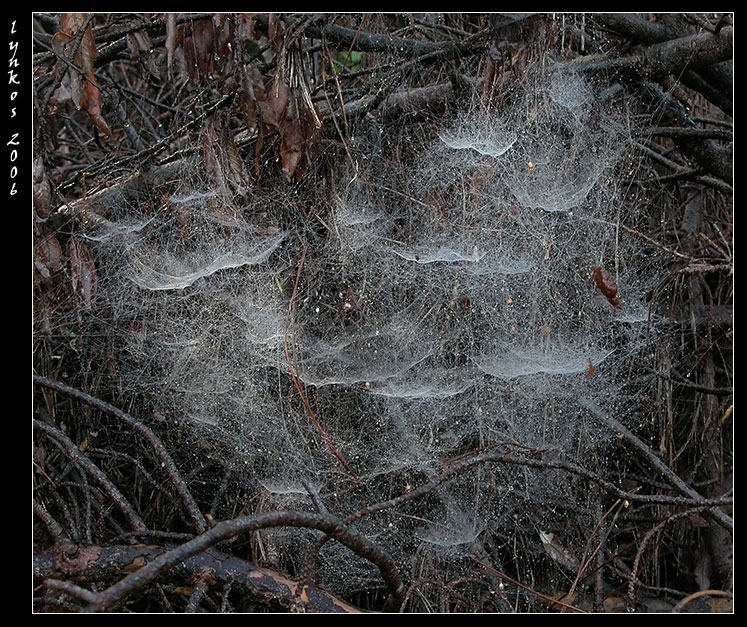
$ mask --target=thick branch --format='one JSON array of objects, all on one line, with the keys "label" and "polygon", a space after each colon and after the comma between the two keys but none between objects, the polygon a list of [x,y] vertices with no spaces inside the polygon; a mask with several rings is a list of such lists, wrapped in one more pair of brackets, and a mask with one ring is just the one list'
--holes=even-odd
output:
[{"label": "thick branch", "polygon": [[384,610],[396,610],[401,603],[404,587],[393,561],[384,551],[361,536],[351,531],[338,519],[332,516],[305,512],[278,512],[267,514],[243,517],[221,522],[208,531],[188,542],[170,551],[159,556],[142,568],[97,595],[97,601],[90,609],[94,611],[104,611],[112,609],[122,603],[132,594],[143,587],[154,582],[159,576],[167,572],[185,560],[206,550],[212,546],[235,536],[270,527],[301,527],[317,529],[330,536],[360,556],[368,560],[377,566],[390,591],[390,596]]},{"label": "thick branch", "polygon": [[[408,58],[422,57],[428,55],[430,61],[450,59],[474,54],[481,49],[471,44],[451,42],[440,43],[424,42],[387,35],[380,35],[331,24],[320,26],[311,23],[304,31],[306,35],[318,39],[325,38],[330,42],[344,48],[364,52],[386,53]],[[260,29],[266,30],[268,26],[268,15],[259,15],[255,17],[255,22]]]},{"label": "thick branch", "polygon": [[[184,582],[199,573],[209,572],[215,586],[220,587],[230,583],[269,607],[278,606],[290,611],[299,597],[305,601],[307,611],[330,613],[344,612],[353,614],[359,610],[319,588],[312,586],[299,590],[300,585],[271,570],[257,567],[251,563],[212,547],[177,564],[170,573],[175,581]],[[135,545],[91,546],[80,549],[74,560],[66,559],[55,550],[42,553],[34,557],[34,578],[39,579],[71,579],[80,585],[111,580],[126,572],[143,566],[168,553],[169,549],[161,546],[140,544]]]},{"label": "thick branch", "polygon": [[[699,92],[728,115],[732,115],[733,81],[733,72],[729,63],[721,63],[702,68],[698,71],[688,70],[683,73],[680,78],[685,85]],[[660,22],[652,22],[630,13],[608,13],[596,15],[596,19],[609,28],[619,33],[643,43],[651,44],[666,42],[677,37],[677,33]]]},{"label": "thick branch", "polygon": [[670,40],[662,43],[643,46],[633,54],[621,57],[610,57],[606,55],[592,55],[580,58],[558,65],[558,69],[586,72],[616,72],[628,77],[641,78],[654,78],[672,74],[678,75],[688,69],[696,69],[733,58],[733,28],[729,27],[721,30],[719,34],[705,33]]}]

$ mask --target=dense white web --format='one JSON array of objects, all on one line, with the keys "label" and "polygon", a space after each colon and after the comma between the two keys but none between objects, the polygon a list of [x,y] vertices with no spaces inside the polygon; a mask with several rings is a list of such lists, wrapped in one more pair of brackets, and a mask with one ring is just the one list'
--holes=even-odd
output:
[{"label": "dense white web", "polygon": [[[261,487],[273,497],[309,502],[301,481],[312,480],[323,494],[336,495],[353,481],[311,419],[310,411],[362,483],[349,497],[334,496],[340,514],[404,491],[408,482],[424,481],[440,472],[441,462],[497,442],[553,448],[572,459],[598,454],[609,437],[575,398],[590,399],[605,408],[612,390],[619,390],[652,330],[644,297],[656,280],[657,262],[639,255],[617,226],[627,211],[610,182],[625,151],[624,119],[577,76],[556,75],[527,85],[525,93],[498,112],[470,111],[432,134],[409,169],[393,160],[371,165],[380,194],[372,194],[372,182],[357,174],[339,182],[340,197],[330,199],[323,242],[306,236],[287,217],[296,215],[291,192],[283,199],[288,213],[268,211],[266,196],[247,194],[238,204],[226,190],[209,190],[197,164],[184,172],[179,188],[158,212],[140,216],[136,209],[88,233],[100,256],[111,261],[98,297],[117,314],[139,321],[123,329],[122,339],[132,390],[157,391],[158,413],[182,420],[240,461],[238,480]],[[443,549],[476,542],[482,530],[499,530],[518,507],[533,512],[548,499],[553,487],[535,472],[503,468],[442,489],[439,504],[424,505],[418,516],[398,519],[383,543],[426,542]],[[596,287],[590,271],[602,262],[617,281],[622,308],[615,308]],[[522,496],[509,506],[503,501],[509,486]],[[383,152],[396,140],[384,134]]]}]

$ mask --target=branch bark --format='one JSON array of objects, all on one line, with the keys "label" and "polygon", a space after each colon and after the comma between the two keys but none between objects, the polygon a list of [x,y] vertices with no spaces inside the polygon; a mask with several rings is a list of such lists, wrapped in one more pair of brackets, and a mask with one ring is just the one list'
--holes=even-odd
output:
[{"label": "branch bark", "polygon": [[[249,562],[212,547],[186,559],[174,567],[170,575],[173,580],[183,582],[201,573],[209,573],[213,582],[210,587],[218,588],[230,583],[236,588],[242,589],[246,595],[256,598],[257,603],[270,608],[279,607],[288,611],[292,610],[300,598],[304,602],[306,610],[314,612],[335,613],[357,613],[359,610],[331,594],[314,586],[308,586],[301,590],[299,584],[271,570],[258,567]],[[34,557],[34,577],[39,580],[72,578],[77,584],[88,584],[108,581],[124,573],[151,563],[169,552],[168,548],[158,545],[137,544],[133,545],[93,546],[81,548],[74,560],[67,559],[55,551],[47,551]]]},{"label": "branch bark", "polygon": [[[699,92],[728,115],[733,115],[733,71],[729,63],[723,62],[702,68],[698,71],[688,70],[683,73],[680,78],[685,85]],[[651,22],[631,13],[604,13],[596,16],[597,20],[614,31],[643,43],[649,44],[666,42],[677,37],[679,33],[659,22]]]},{"label": "branch bark", "polygon": [[568,70],[584,72],[616,72],[624,76],[637,79],[662,77],[671,74],[679,74],[688,69],[701,68],[733,58],[733,27],[723,28],[718,34],[705,33],[674,39],[661,43],[642,46],[632,54],[620,57],[611,57],[607,55],[592,55],[576,59],[556,66],[558,70]]},{"label": "branch bark", "polygon": [[184,561],[227,539],[261,529],[275,527],[302,527],[316,529],[330,536],[357,554],[377,566],[390,592],[383,611],[395,611],[400,606],[405,589],[394,562],[384,551],[361,536],[349,530],[340,520],[333,516],[296,511],[292,512],[281,512],[236,518],[218,523],[213,528],[190,541],[156,557],[145,566],[98,594],[95,603],[88,609],[99,612],[112,610],[126,601],[131,595],[145,586],[154,583],[158,577],[170,571]]}]

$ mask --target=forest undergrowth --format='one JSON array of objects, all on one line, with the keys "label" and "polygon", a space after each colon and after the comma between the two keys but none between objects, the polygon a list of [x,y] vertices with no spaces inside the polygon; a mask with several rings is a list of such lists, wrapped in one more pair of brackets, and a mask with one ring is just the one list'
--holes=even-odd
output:
[{"label": "forest undergrowth", "polygon": [[730,14],[41,14],[34,14],[34,612],[128,612],[507,612],[732,612],[733,296],[732,32]]}]

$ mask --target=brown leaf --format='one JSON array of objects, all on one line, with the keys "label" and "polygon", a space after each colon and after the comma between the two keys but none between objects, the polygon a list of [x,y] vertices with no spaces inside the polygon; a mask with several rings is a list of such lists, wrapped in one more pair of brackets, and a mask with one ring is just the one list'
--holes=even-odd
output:
[{"label": "brown leaf", "polygon": [[213,20],[215,27],[216,38],[215,51],[218,58],[221,62],[221,73],[231,57],[232,59],[235,34],[235,21],[234,16],[230,14],[221,13],[213,16]]},{"label": "brown leaf", "polygon": [[51,187],[47,178],[42,157],[37,154],[34,158],[32,167],[33,175],[33,204],[35,212],[39,217],[44,218],[51,214],[51,210],[52,196]]},{"label": "brown leaf", "polygon": [[612,280],[600,266],[596,266],[592,272],[594,278],[597,286],[602,293],[606,298],[610,304],[621,310],[622,306],[617,296],[617,287]]},{"label": "brown leaf", "polygon": [[97,50],[93,33],[90,24],[86,28],[82,38],[80,47],[76,56],[76,60],[87,76],[95,81],[93,77],[94,69],[94,62]]},{"label": "brown leaf", "polygon": [[285,27],[281,17],[277,14],[271,13],[268,18],[267,36],[275,51],[279,52],[284,42],[284,35]]},{"label": "brown leaf", "polygon": [[302,123],[299,116],[298,105],[295,99],[292,99],[289,104],[281,121],[280,125],[282,170],[289,177],[294,175],[303,155],[303,149],[305,141],[305,135]]},{"label": "brown leaf", "polygon": [[184,39],[183,47],[190,77],[195,83],[212,75],[215,47],[215,32],[212,20],[197,20],[192,23],[192,34]]},{"label": "brown leaf", "polygon": [[146,31],[136,31],[135,32],[127,33],[126,38],[131,59],[136,60],[139,58],[141,52],[149,52],[153,45],[150,37]]},{"label": "brown leaf", "polygon": [[251,40],[255,40],[259,38],[255,33],[254,24],[254,19],[255,13],[241,13],[235,14],[236,26],[236,33],[238,40],[242,43]]},{"label": "brown leaf", "polygon": [[[113,134],[102,115],[100,91],[97,85],[94,73],[94,62],[97,51],[93,32],[89,24],[82,36],[79,47],[72,61],[82,70],[82,77],[69,69],[68,74],[70,79],[69,88],[70,97],[78,109],[86,110],[93,123],[109,137],[113,139]],[[79,30],[84,24],[86,20],[86,13],[62,13],[61,18],[61,30],[53,36],[53,47],[61,54],[68,57]],[[57,102],[63,101],[57,96]]]},{"label": "brown leaf", "polygon": [[204,127],[202,134],[202,145],[203,159],[207,173],[215,183],[220,183],[222,179],[220,168],[216,152],[216,148],[218,140],[216,130],[216,122],[212,121]]},{"label": "brown leaf", "polygon": [[93,254],[89,244],[84,240],[74,236],[70,239],[68,250],[70,269],[71,286],[77,302],[87,309],[91,307],[96,288],[97,278]]},{"label": "brown leaf", "polygon": [[271,86],[266,103],[267,107],[262,108],[262,117],[263,121],[277,128],[281,136],[280,155],[282,163],[282,170],[286,176],[301,176],[311,160],[317,147],[320,133],[315,123],[315,116],[320,117],[319,111],[313,112],[306,108],[290,90],[283,80],[279,79]]},{"label": "brown leaf", "polygon": [[111,130],[102,115],[100,97],[100,92],[97,86],[91,83],[89,77],[89,82],[87,82],[87,87],[88,97],[86,109],[89,116],[95,125],[108,136],[113,139],[113,134]]},{"label": "brown leaf", "polygon": [[230,128],[227,124],[220,127],[217,122],[211,122],[203,129],[202,140],[203,157],[206,169],[216,185],[240,196],[246,193],[250,181]]},{"label": "brown leaf", "polygon": [[[77,109],[82,109],[85,104],[87,94],[80,76],[78,72],[66,70],[63,79],[55,93],[52,100],[54,104],[60,104],[71,100]],[[72,47],[73,37],[63,32],[57,32],[52,38],[52,47],[57,55],[67,58]]]},{"label": "brown leaf", "polygon": [[233,134],[228,126],[224,126],[221,144],[223,151],[224,171],[226,179],[237,193],[243,195],[247,190],[249,179],[244,164],[234,140]]},{"label": "brown leaf", "polygon": [[265,101],[257,101],[257,107],[260,113],[260,120],[257,150],[261,147],[262,138],[268,131],[276,129],[279,133],[281,139],[279,149],[283,173],[287,176],[301,176],[311,161],[319,145],[321,126],[317,126],[316,121],[322,118],[318,109],[309,110],[281,78],[277,78],[268,89]]},{"label": "brown leaf", "polygon": [[256,132],[258,127],[257,112],[257,101],[253,89],[245,87],[246,80],[241,80],[241,86],[237,101],[240,110],[246,127],[251,132]]},{"label": "brown leaf", "polygon": [[287,108],[289,104],[291,95],[289,87],[281,78],[272,83],[269,89],[265,100],[260,107],[262,122],[275,128],[279,128],[284,117]]},{"label": "brown leaf", "polygon": [[41,279],[45,280],[51,278],[62,269],[62,251],[58,239],[53,235],[49,235],[38,240],[35,245],[34,250],[34,266]]}]

